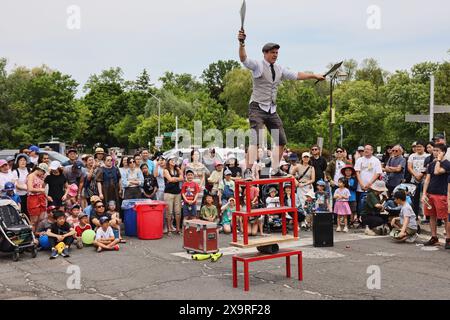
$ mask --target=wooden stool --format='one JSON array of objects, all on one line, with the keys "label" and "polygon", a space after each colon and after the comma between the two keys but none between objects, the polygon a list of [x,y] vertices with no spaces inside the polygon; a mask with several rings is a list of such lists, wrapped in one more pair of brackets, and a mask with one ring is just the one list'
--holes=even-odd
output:
[{"label": "wooden stool", "polygon": [[240,261],[244,263],[244,291],[249,291],[249,263],[256,261],[259,261],[272,259],[286,257],[286,277],[291,278],[291,272],[290,257],[297,255],[298,259],[298,275],[299,281],[303,281],[302,262],[302,252],[298,250],[281,249],[280,251],[274,254],[253,253],[249,254],[235,255],[232,258],[233,268],[232,266],[233,284],[234,288],[238,287],[237,274],[237,261]]}]

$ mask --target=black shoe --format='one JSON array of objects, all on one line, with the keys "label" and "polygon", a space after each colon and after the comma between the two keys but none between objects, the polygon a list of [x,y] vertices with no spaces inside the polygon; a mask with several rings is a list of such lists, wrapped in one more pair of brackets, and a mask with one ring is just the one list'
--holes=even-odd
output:
[{"label": "black shoe", "polygon": [[54,248],[52,248],[51,253],[50,259],[54,259],[58,257],[58,251]]},{"label": "black shoe", "polygon": [[446,239],[445,249],[450,249],[450,238],[448,239]]},{"label": "black shoe", "polygon": [[444,224],[443,223],[442,219],[438,219],[437,222],[437,226],[440,227]]},{"label": "black shoe", "polygon": [[244,172],[243,176],[244,180],[248,180],[248,179],[252,180],[253,179],[252,174],[252,173],[251,169],[249,169],[247,168]]},{"label": "black shoe", "polygon": [[438,237],[431,237],[428,241],[424,243],[424,246],[431,246],[435,245],[439,243]]},{"label": "black shoe", "polygon": [[63,249],[61,256],[65,258],[67,257],[71,257],[70,256],[68,249],[69,248],[64,248],[66,249]]}]

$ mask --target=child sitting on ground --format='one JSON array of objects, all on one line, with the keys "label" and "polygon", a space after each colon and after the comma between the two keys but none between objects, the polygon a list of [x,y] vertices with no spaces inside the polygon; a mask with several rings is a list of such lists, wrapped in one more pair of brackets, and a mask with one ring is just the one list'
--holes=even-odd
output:
[{"label": "child sitting on ground", "polygon": [[79,204],[76,204],[72,205],[67,216],[66,215],[66,220],[69,225],[74,228],[78,224],[79,220],[78,221],[78,216],[81,210],[81,208]]},{"label": "child sitting on ground", "polygon": [[60,211],[55,211],[53,215],[55,222],[51,224],[50,228],[47,231],[47,233],[51,247],[51,254],[50,259],[54,259],[58,257],[59,254],[56,248],[62,242],[64,247],[61,254],[64,257],[69,257],[69,249],[74,240],[75,230],[66,222],[66,218],[64,212]]},{"label": "child sitting on ground", "polygon": [[202,220],[210,221],[211,222],[218,222],[218,213],[217,208],[214,204],[214,200],[212,195],[208,194],[205,199],[205,204],[201,209],[200,216]]},{"label": "child sitting on ground", "polygon": [[120,240],[115,238],[114,233],[112,228],[109,224],[109,218],[103,215],[99,220],[101,227],[97,229],[96,235],[93,245],[97,248],[97,252],[100,252],[104,250],[114,250],[119,251],[119,244]]},{"label": "child sitting on ground", "polygon": [[232,219],[232,215],[236,210],[236,205],[235,200],[232,196],[231,198],[229,198],[227,203],[221,208],[222,216],[222,220],[221,222],[223,230],[224,233],[227,234],[231,233],[232,229],[232,223],[231,225]]},{"label": "child sitting on ground", "polygon": [[[401,209],[399,217],[392,218],[391,225],[394,228],[395,240],[401,242],[405,242],[413,243],[417,238],[417,227],[416,216],[412,208],[406,199],[406,194],[402,191],[397,191],[394,195],[394,200],[397,205],[401,206]],[[398,235],[395,231],[400,231],[399,232]]]},{"label": "child sitting on ground", "polygon": [[39,239],[42,235],[47,235],[47,231],[55,221],[53,217],[53,213],[57,207],[53,206],[49,206],[51,207],[47,207],[47,214],[46,218],[39,223],[36,229],[35,236],[35,244],[38,245],[40,244]]},{"label": "child sitting on ground", "polygon": [[83,246],[82,237],[82,233],[86,230],[91,230],[92,228],[90,224],[89,223],[89,218],[87,214],[83,212],[80,212],[78,216],[78,223],[75,227],[77,244],[77,248],[81,249]]}]

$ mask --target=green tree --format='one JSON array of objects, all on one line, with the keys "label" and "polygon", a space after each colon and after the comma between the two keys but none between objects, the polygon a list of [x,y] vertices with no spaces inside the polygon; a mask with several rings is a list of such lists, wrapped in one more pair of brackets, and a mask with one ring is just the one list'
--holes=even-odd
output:
[{"label": "green tree", "polygon": [[228,110],[232,110],[238,115],[243,117],[247,117],[248,113],[248,107],[251,94],[252,90],[252,77],[251,72],[245,69],[238,69],[236,68],[225,75],[223,82],[224,87],[223,91],[220,96],[220,98],[226,105]]},{"label": "green tree", "polygon": [[201,78],[204,82],[210,93],[211,97],[219,101],[220,100],[220,96],[224,89],[224,79],[227,73],[228,73],[234,69],[240,68],[240,64],[234,60],[228,60],[224,61],[220,60],[216,62],[209,65],[208,68],[203,71]]}]

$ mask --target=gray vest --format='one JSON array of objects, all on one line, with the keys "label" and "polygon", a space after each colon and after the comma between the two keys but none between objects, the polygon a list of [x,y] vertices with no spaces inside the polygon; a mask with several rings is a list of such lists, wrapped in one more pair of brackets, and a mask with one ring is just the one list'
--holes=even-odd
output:
[{"label": "gray vest", "polygon": [[253,90],[251,98],[251,101],[257,102],[263,105],[276,105],[277,91],[278,87],[281,82],[282,74],[281,68],[279,68],[275,63],[274,67],[276,75],[275,77],[275,81],[272,81],[272,74],[270,66],[264,62],[262,62],[263,70],[262,75],[257,78],[253,78]]}]

